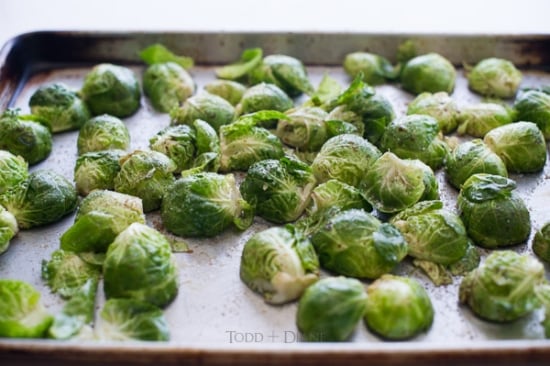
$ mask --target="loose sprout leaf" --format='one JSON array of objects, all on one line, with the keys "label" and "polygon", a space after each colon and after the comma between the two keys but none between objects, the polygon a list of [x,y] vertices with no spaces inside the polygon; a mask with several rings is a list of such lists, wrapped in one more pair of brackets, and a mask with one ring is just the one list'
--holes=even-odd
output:
[{"label": "loose sprout leaf", "polygon": [[263,52],[261,48],[251,48],[243,51],[241,58],[238,62],[216,69],[215,72],[218,77],[224,79],[236,80],[244,76],[253,69],[260,64],[263,56]]},{"label": "loose sprout leaf", "polygon": [[316,106],[320,106],[329,101],[337,97],[342,91],[342,87],[338,81],[330,76],[328,73],[325,73],[317,89],[313,94],[311,98],[311,103]]},{"label": "loose sprout leaf", "polygon": [[189,244],[184,239],[177,237],[167,237],[168,240],[173,253],[188,253],[192,252],[189,247]]},{"label": "loose sprout leaf", "polygon": [[332,110],[337,106],[345,104],[349,106],[353,109],[356,104],[359,104],[369,97],[375,94],[375,90],[363,81],[363,74],[360,72],[355,78],[350,85],[344,92],[328,103],[328,107],[324,109]]},{"label": "loose sprout leaf", "polygon": [[505,177],[485,174],[476,174],[467,180],[468,184],[464,183],[463,192],[464,196],[475,202],[481,202],[496,199],[502,197],[509,197],[511,193],[516,187],[516,183],[512,180]]},{"label": "loose sprout leaf", "polygon": [[413,261],[413,265],[421,269],[436,286],[448,285],[453,283],[453,280],[450,274],[444,266],[433,262],[424,260],[414,259]]},{"label": "loose sprout leaf", "polygon": [[142,50],[139,55],[142,60],[149,65],[158,63],[173,62],[177,63],[185,69],[189,69],[194,66],[194,62],[192,58],[184,56],[178,56],[173,53],[163,45],[158,43],[150,46]]}]

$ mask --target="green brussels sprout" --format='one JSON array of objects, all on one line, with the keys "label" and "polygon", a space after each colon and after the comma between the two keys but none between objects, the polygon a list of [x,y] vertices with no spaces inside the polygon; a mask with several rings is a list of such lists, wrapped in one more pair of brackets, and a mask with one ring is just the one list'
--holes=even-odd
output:
[{"label": "green brussels sprout", "polygon": [[411,338],[430,328],[434,317],[434,310],[428,293],[416,279],[389,275],[385,275],[367,287],[367,304],[364,319],[369,329],[384,338],[392,340],[401,340]]},{"label": "green brussels sprout", "polygon": [[220,147],[221,151],[220,166],[220,171],[225,172],[236,170],[246,170],[253,164],[262,160],[269,159],[276,159],[281,158],[284,154],[282,143],[277,137],[265,128],[257,126],[259,122],[281,117],[286,118],[284,114],[274,111],[263,111],[252,114],[243,116],[235,122],[220,129]]},{"label": "green brussels sprout", "polygon": [[362,117],[356,113],[350,110],[344,105],[332,109],[326,117],[326,123],[328,124],[332,121],[341,121],[349,124],[355,127],[355,134],[362,136],[364,136],[365,132],[365,126]]},{"label": "green brussels sprout", "polygon": [[331,138],[323,145],[319,153],[315,158],[311,167],[314,174],[318,182],[322,183],[332,179],[336,179],[353,186],[358,187],[362,180],[364,175],[372,165],[381,155],[380,151],[373,145],[365,139],[359,136],[351,134],[343,134]]},{"label": "green brussels sprout", "polygon": [[363,316],[366,309],[367,295],[362,283],[355,279],[341,277],[321,279],[307,288],[300,299],[297,312],[296,323],[305,340],[309,341],[328,342],[344,341],[349,338]]},{"label": "green brussels sprout", "polygon": [[394,72],[393,66],[391,64],[387,59],[379,55],[366,52],[354,52],[346,55],[343,63],[343,67],[346,73],[353,78],[357,77],[358,73],[362,73],[362,77],[365,82],[371,85],[376,85],[383,84],[387,79],[391,79]]},{"label": "green brussels sprout", "polygon": [[177,167],[175,163],[164,154],[154,151],[142,151],[138,150],[129,154],[121,159],[121,168],[114,181],[115,190],[118,192],[133,195],[141,198],[143,202],[143,208],[144,212],[149,212],[160,207],[163,195],[169,186],[173,183],[175,179],[173,174]]},{"label": "green brussels sprout", "polygon": [[428,92],[435,93],[440,91],[450,93],[453,91],[455,85],[456,71],[454,67],[447,59],[440,55],[435,53],[428,53],[430,54],[421,55],[413,58],[406,63],[401,71],[401,76],[400,76],[402,87],[406,90],[414,94],[419,94],[423,92]]},{"label": "green brussels sprout", "polygon": [[287,113],[288,118],[278,121],[276,134],[285,144],[302,151],[318,151],[330,136],[328,136],[327,127],[325,122],[328,114],[322,109],[318,107],[300,107]]},{"label": "green brussels sprout", "polygon": [[514,107],[517,112],[517,118],[521,121],[528,121],[536,123],[539,128],[542,132],[546,140],[550,140],[550,94],[535,90],[531,90],[519,94],[514,103]]},{"label": "green brussels sprout", "polygon": [[47,158],[51,152],[52,148],[52,137],[51,133],[47,127],[35,121],[35,116],[19,116],[19,110],[13,109],[7,109],[0,117],[0,149],[8,151],[25,159],[31,165],[35,164]]},{"label": "green brussels sprout", "polygon": [[143,75],[143,86],[144,92],[149,98],[154,108],[161,112],[168,112],[177,107],[194,93],[195,89],[195,84],[189,73],[181,66],[174,62],[165,62],[163,63],[156,63],[148,66]]},{"label": "green brussels sprout", "polygon": [[292,301],[300,297],[306,288],[319,279],[319,262],[310,241],[291,226],[291,224],[284,227],[273,227],[255,234],[244,244],[240,265],[240,278],[250,289],[261,294],[267,303],[280,304]]},{"label": "green brussels sprout", "polygon": [[442,133],[447,134],[452,132],[457,128],[458,124],[459,109],[454,100],[445,92],[441,92],[433,93],[425,92],[418,95],[414,100],[409,103],[407,110],[408,115],[420,114],[423,115],[428,115],[436,119]]},{"label": "green brussels sprout", "polygon": [[447,155],[448,149],[446,143],[438,137],[440,130],[439,125],[436,119],[427,115],[407,115],[392,121],[387,127],[380,141],[380,145],[383,150],[390,151],[404,159],[416,159],[420,160],[435,170],[442,166]]},{"label": "green brussels sprout", "polygon": [[550,262],[550,222],[548,222],[539,230],[535,234],[532,245],[533,252],[541,259],[546,262]]},{"label": "green brussels sprout", "polygon": [[338,213],[327,220],[325,224],[311,236],[311,241],[318,255],[322,267],[338,274],[352,277],[373,279],[392,271],[407,254],[407,243],[398,230],[390,224],[382,223],[374,216],[358,209],[352,209]]},{"label": "green brussels sprout", "polygon": [[88,152],[108,150],[118,149],[123,150],[127,150],[130,145],[130,135],[128,130],[123,121],[116,117],[108,115],[100,115],[89,120],[81,127],[77,140],[77,146],[78,154],[81,155]]},{"label": "green brussels sprout", "polygon": [[15,216],[8,211],[2,206],[0,204],[0,255],[8,249],[11,239],[17,234],[19,230],[17,222]]},{"label": "green brussels sprout", "polygon": [[58,293],[62,297],[66,299],[70,298],[76,294],[80,289],[89,279],[94,277],[99,278],[100,272],[99,268],[84,261],[75,253],[58,249],[53,252],[49,261],[43,260],[41,270],[42,278],[54,293]]},{"label": "green brussels sprout", "polygon": [[178,125],[174,126],[169,126],[160,131],[149,140],[151,149],[165,155],[174,161],[177,166],[175,173],[179,173],[184,170],[189,169],[192,165],[194,160],[196,149],[196,135],[194,129],[187,125]]},{"label": "green brussels sprout", "polygon": [[473,105],[467,106],[461,109],[458,116],[459,124],[457,131],[459,135],[467,134],[471,136],[480,138],[484,137],[486,133],[495,128],[511,123],[513,119],[512,113],[505,107],[499,104],[491,103],[480,103]]},{"label": "green brussels sprout", "polygon": [[443,209],[443,202],[439,201],[424,201],[418,203],[413,206],[398,213],[390,221],[401,233],[404,237],[408,245],[408,254],[413,257],[419,259],[434,262],[439,264],[448,265],[456,262],[463,258],[466,253],[469,242],[465,227],[459,217],[450,211]]},{"label": "green brussels sprout", "polygon": [[473,270],[479,266],[480,260],[480,254],[478,248],[474,246],[471,240],[469,240],[465,255],[458,261],[448,266],[449,272],[453,275],[458,276],[462,276]]},{"label": "green brussels sprout", "polygon": [[328,210],[332,208],[337,208],[343,210],[347,210],[353,208],[362,209],[366,211],[372,211],[372,207],[357,188],[349,185],[338,180],[332,179],[320,184],[313,189],[311,193],[311,202],[310,207],[307,208],[308,214]]},{"label": "green brussels sprout", "polygon": [[92,251],[93,252],[105,252],[114,239],[132,223],[145,223],[141,198],[106,190],[95,190],[82,200],[76,214],[75,222],[61,237],[61,249],[79,253]]},{"label": "green brussels sprout", "polygon": [[265,110],[274,110],[284,112],[294,107],[293,101],[288,97],[284,91],[274,84],[260,83],[248,89],[243,95],[237,108],[238,114],[247,114]]},{"label": "green brussels sprout", "polygon": [[171,111],[170,115],[172,119],[171,124],[174,125],[183,124],[192,125],[194,121],[198,119],[203,120],[208,123],[218,132],[220,127],[231,123],[234,121],[236,114],[235,108],[226,100],[216,95],[204,92],[186,99],[182,106]]},{"label": "green brussels sprout", "polygon": [[14,215],[17,221],[19,228],[25,229],[48,224],[58,221],[63,217],[74,211],[78,202],[78,195],[73,185],[64,177],[50,170],[39,170],[30,174],[27,180],[23,181],[20,185],[9,190],[0,196],[0,204],[4,206],[8,211]]},{"label": "green brussels sprout", "polygon": [[99,340],[118,341],[136,340],[149,341],[168,341],[170,336],[169,333],[169,327],[161,309],[148,303],[132,299],[108,299],[105,303],[99,314],[99,319],[97,327],[97,332]]},{"label": "green brussels sprout", "polygon": [[0,195],[2,194],[11,188],[17,186],[27,179],[29,174],[28,169],[28,164],[21,156],[16,156],[8,151],[0,150]]},{"label": "green brussels sprout", "polygon": [[270,159],[263,160],[252,165],[240,187],[240,192],[245,200],[255,207],[256,214],[271,222],[284,223],[296,220],[303,212],[310,202],[310,194],[317,182],[309,166],[299,160],[283,156],[280,160]]},{"label": "green brussels sprout", "polygon": [[488,147],[502,159],[508,171],[515,173],[531,173],[541,171],[545,166],[547,153],[545,140],[543,135],[535,123],[529,122],[518,122],[495,128],[486,134],[484,140]]},{"label": "green brussels sprout", "polygon": [[252,85],[254,85],[262,82],[274,84],[283,90],[289,97],[296,97],[303,93],[310,94],[313,92],[313,87],[309,81],[306,69],[300,60],[286,55],[270,55],[263,58],[260,64],[250,71],[249,75],[249,79]]},{"label": "green brussels sprout", "polygon": [[522,74],[510,61],[498,58],[488,58],[482,60],[473,67],[469,72],[467,76],[469,88],[474,91],[484,96],[502,98],[511,98],[515,96],[522,79]]},{"label": "green brussels sprout", "polygon": [[0,313],[0,337],[23,338],[39,338],[44,336],[51,323],[53,318],[46,310],[40,301],[40,293],[28,283],[19,280],[7,279],[0,279]]},{"label": "green brussels sprout", "polygon": [[104,63],[95,66],[86,76],[80,94],[82,98],[89,108],[93,115],[98,115],[107,114],[121,118],[129,116],[135,113],[138,109],[140,105],[141,92],[139,84],[135,75],[130,69],[125,67],[111,64]]},{"label": "green brussels sprout", "polygon": [[78,129],[87,121],[92,117],[85,103],[78,97],[77,93],[70,90],[63,84],[52,84],[39,87],[32,95],[29,101],[29,106],[32,114],[37,117],[49,127],[52,132],[57,132]]},{"label": "green brussels sprout", "polygon": [[517,184],[512,180],[505,177],[481,173],[473,175],[465,181],[457,199],[457,203],[459,214],[467,230],[469,236],[477,245],[487,248],[496,248],[521,243],[528,239],[531,228],[530,215],[523,200],[513,192]]},{"label": "green brussels sprout", "polygon": [[509,322],[521,318],[536,308],[538,304],[534,288],[545,280],[544,266],[539,261],[527,254],[520,254],[506,250],[492,252],[479,267],[466,275],[461,282],[459,290],[459,302],[466,305],[478,316],[489,321],[500,322]]},{"label": "green brussels sprout", "polygon": [[210,237],[220,233],[233,223],[238,229],[243,230],[250,226],[254,215],[254,211],[251,205],[243,199],[236,185],[233,174],[222,175],[209,172],[205,172],[180,178],[166,191],[161,208],[161,216],[166,229],[179,236]]},{"label": "green brussels sprout", "polygon": [[125,298],[148,302],[157,306],[165,306],[174,299],[178,291],[178,282],[177,269],[168,240],[160,233],[144,224],[135,222],[129,226],[117,236],[107,251],[103,267],[104,289],[107,298]]},{"label": "green brussels sprout", "polygon": [[364,194],[368,201],[378,210],[385,213],[393,213],[398,212],[412,206],[416,203],[423,200],[434,200],[439,198],[438,186],[437,181],[433,172],[430,168],[419,160],[401,159],[391,152],[386,152],[377,160],[372,165],[364,177],[362,185]]},{"label": "green brussels sprout", "polygon": [[79,194],[83,196],[87,196],[92,191],[96,189],[114,189],[114,179],[120,170],[120,160],[126,153],[121,150],[104,150],[85,153],[81,155],[77,158],[74,173],[74,179],[76,188]]},{"label": "green brussels sprout", "polygon": [[459,189],[466,180],[471,176],[478,173],[484,173],[508,177],[506,166],[500,157],[496,154],[480,139],[476,139],[462,143],[455,148],[447,157],[445,168],[447,181],[452,184],[455,188]]},{"label": "green brussels sprout", "polygon": [[205,85],[204,88],[208,93],[216,95],[228,101],[231,105],[236,106],[241,100],[247,89],[245,86],[237,82],[229,80],[214,80]]}]

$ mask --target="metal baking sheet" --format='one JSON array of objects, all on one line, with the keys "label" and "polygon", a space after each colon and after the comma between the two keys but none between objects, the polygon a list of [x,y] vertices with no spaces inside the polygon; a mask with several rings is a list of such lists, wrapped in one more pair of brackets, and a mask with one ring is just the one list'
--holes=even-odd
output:
[{"label": "metal baking sheet", "polygon": [[[255,364],[302,363],[320,364],[349,363],[404,364],[413,360],[429,364],[477,362],[536,363],[547,364],[550,357],[550,341],[544,339],[543,330],[539,323],[543,316],[540,310],[512,324],[500,325],[478,320],[468,309],[457,304],[459,277],[450,286],[434,287],[425,276],[405,261],[395,272],[419,279],[429,291],[436,313],[432,328],[426,333],[406,342],[385,342],[370,333],[361,322],[349,343],[326,343],[314,344],[302,342],[295,324],[296,303],[279,306],[266,305],[261,297],[249,290],[239,279],[239,265],[242,246],[251,235],[272,225],[256,217],[254,225],[243,233],[231,229],[213,239],[189,239],[191,253],[176,253],[180,276],[180,291],[174,302],[167,307],[165,313],[171,328],[171,341],[164,343],[127,342],[123,343],[100,342],[0,339],[0,359],[21,362],[45,360],[69,364],[77,359],[79,363],[157,362],[203,364],[240,363]],[[328,34],[297,34],[131,33],[71,33],[41,32],[24,35],[9,42],[0,52],[0,108],[18,107],[27,113],[29,98],[37,87],[45,83],[62,82],[77,90],[91,66],[102,61],[128,65],[140,76],[143,70],[137,57],[138,50],[154,42],[160,42],[177,51],[195,58],[197,65],[191,71],[199,90],[214,77],[213,66],[236,60],[245,47],[263,47],[266,54],[285,53],[305,60],[312,83],[316,86],[326,71],[346,86],[349,80],[339,65],[346,53],[366,49],[392,58],[398,44],[407,39],[415,40],[420,52],[437,51],[459,66],[462,62],[473,63],[482,58],[492,56],[508,58],[521,67],[525,75],[521,86],[550,85],[550,36],[491,36]],[[59,247],[59,236],[72,224],[74,217],[70,215],[55,225],[19,232],[6,253],[0,256],[0,278],[15,278],[27,281],[41,291],[43,302],[52,313],[61,309],[63,302],[58,295],[51,294],[40,277],[40,263]],[[542,173],[512,176],[519,184],[519,191],[530,209],[534,230],[550,219],[550,162]],[[139,112],[125,120],[132,138],[130,150],[148,148],[148,138],[170,123],[168,115],[155,112],[147,100],[143,98]],[[72,180],[76,153],[76,131],[54,135],[53,151],[50,158],[30,169],[51,169]],[[399,89],[398,85],[376,86],[377,91],[390,99],[398,116],[405,114],[407,103],[414,97]],[[479,101],[480,97],[469,92],[461,69],[453,96],[460,105]],[[445,184],[443,173],[438,171],[441,193],[447,208],[454,209],[456,191]],[[159,213],[148,214],[148,223],[157,228],[161,227]],[[101,287],[96,307],[101,308],[104,299]],[[530,244],[514,247],[518,251],[529,251]]]}]

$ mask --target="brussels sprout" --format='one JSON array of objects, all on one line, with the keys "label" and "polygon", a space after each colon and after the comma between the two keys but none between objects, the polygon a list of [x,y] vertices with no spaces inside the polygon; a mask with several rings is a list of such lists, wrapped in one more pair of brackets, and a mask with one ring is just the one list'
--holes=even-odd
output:
[{"label": "brussels sprout", "polygon": [[356,131],[354,133],[361,136],[365,136],[365,125],[361,116],[358,114],[350,110],[344,105],[338,106],[330,111],[330,113],[325,117],[327,125],[331,121],[342,121],[351,125],[355,127]]},{"label": "brussels sprout", "polygon": [[137,197],[115,192],[104,190],[95,190],[82,200],[76,215],[75,222],[61,237],[61,248],[68,251],[78,252],[78,253],[91,251],[96,252],[105,252],[114,239],[131,224],[135,222],[140,223],[145,223],[145,218],[143,212],[142,201]]},{"label": "brussels sprout", "polygon": [[97,333],[100,340],[122,341],[131,340],[154,341],[165,341],[169,340],[169,327],[161,309],[153,305],[143,302],[131,299],[108,299],[99,314],[99,319],[97,327]]},{"label": "brussels sprout", "polygon": [[294,105],[293,101],[277,86],[273,84],[260,83],[248,89],[243,95],[237,108],[238,114],[247,114],[264,110],[274,110],[282,112],[286,111],[292,108]]},{"label": "brussels sprout", "polygon": [[28,283],[22,281],[9,279],[0,279],[0,313],[0,337],[25,338],[36,338],[43,337],[45,333],[52,321],[52,317],[46,310],[40,301],[40,293]]},{"label": "brussels sprout", "polygon": [[182,67],[176,63],[172,62],[166,62],[162,63],[156,63],[148,66],[143,75],[143,86],[144,92],[149,98],[154,108],[161,112],[168,112],[177,107],[194,93],[195,89],[195,84],[189,73]]},{"label": "brussels sprout", "polygon": [[385,275],[367,287],[367,305],[364,320],[369,329],[384,338],[395,340],[399,340],[411,338],[430,328],[433,321],[434,313],[433,307],[427,292],[416,279],[389,275]]},{"label": "brussels sprout", "polygon": [[522,80],[522,73],[515,67],[513,63],[507,60],[496,58],[488,58],[482,60],[474,67],[470,70],[467,76],[469,88],[478,93],[485,96],[501,98],[511,98],[515,95]]},{"label": "brussels sprout", "polygon": [[242,54],[240,60],[235,63],[218,68],[214,71],[219,78],[234,80],[242,78],[259,65],[260,65],[263,56],[263,52],[261,48],[252,48],[248,49],[245,49]]},{"label": "brussels sprout", "polygon": [[135,113],[138,109],[140,105],[141,92],[139,84],[135,75],[129,68],[112,64],[104,63],[95,66],[86,76],[80,94],[94,116],[97,115],[107,114],[121,118],[129,116]]},{"label": "brussels sprout", "polygon": [[177,269],[168,240],[159,232],[141,223],[133,223],[118,235],[108,249],[103,267],[104,288],[107,298],[125,298],[147,302],[159,306],[165,306],[174,299],[178,291],[178,284]]},{"label": "brussels sprout", "polygon": [[163,45],[158,43],[151,45],[140,51],[139,55],[142,60],[149,65],[171,62],[175,63],[185,69],[191,69],[194,65],[194,60],[189,57],[176,55]]},{"label": "brussels sprout", "polygon": [[443,209],[443,203],[440,201],[422,201],[394,216],[390,221],[401,233],[405,238],[408,245],[408,254],[412,257],[433,262],[440,264],[447,265],[457,262],[465,255],[469,242],[465,227],[459,217],[450,211]]},{"label": "brussels sprout", "polygon": [[191,167],[195,156],[196,135],[194,129],[187,125],[178,125],[176,126],[169,126],[160,131],[149,140],[151,149],[165,155],[174,161],[177,165],[176,174]]},{"label": "brussels sprout", "polygon": [[229,124],[234,121],[236,113],[234,107],[226,100],[216,95],[205,92],[201,93],[189,98],[184,102],[182,106],[171,111],[170,115],[172,119],[171,124],[174,125],[183,124],[192,125],[194,121],[198,119],[203,120],[208,123],[218,132],[221,126]]},{"label": "brussels sprout", "polygon": [[30,174],[28,179],[22,182],[20,185],[9,190],[0,196],[0,204],[4,206],[8,211],[14,215],[17,221],[19,228],[25,229],[48,224],[55,222],[72,212],[76,208],[78,201],[78,195],[73,185],[64,177],[50,170],[39,170]]},{"label": "brussels sprout", "polygon": [[335,278],[325,278],[308,287],[300,299],[297,312],[296,321],[299,330],[307,341],[327,342],[344,341],[350,337],[364,313],[366,308],[367,296],[362,283],[355,279],[341,277]]},{"label": "brussels sprout", "polygon": [[29,101],[29,106],[32,114],[37,117],[49,127],[52,132],[57,132],[78,129],[92,117],[85,103],[80,99],[76,93],[70,90],[64,84],[51,84],[40,87],[34,92]]},{"label": "brussels sprout", "polygon": [[270,120],[274,118],[287,118],[284,114],[274,111],[264,111],[253,114],[243,116],[237,121],[220,129],[220,146],[221,150],[220,169],[223,173],[234,170],[247,170],[253,163],[266,159],[277,159],[282,157],[284,153],[281,141],[274,135],[265,128],[256,126],[259,122]]},{"label": "brussels sprout", "polygon": [[0,150],[0,195],[2,194],[11,188],[17,186],[27,179],[29,174],[28,169],[28,164],[22,157],[14,155],[8,151]]},{"label": "brussels sprout", "polygon": [[52,148],[52,137],[51,133],[47,127],[35,121],[35,116],[20,116],[18,109],[7,109],[0,117],[0,149],[8,151],[25,159],[31,165],[35,164],[47,158],[51,152]]},{"label": "brussels sprout", "polygon": [[366,174],[362,184],[364,193],[368,201],[378,210],[385,213],[394,213],[410,207],[416,203],[423,200],[433,200],[439,198],[438,185],[433,171],[426,165],[418,160],[401,159],[391,152],[386,152],[379,159],[375,161]]},{"label": "brussels sprout", "polygon": [[18,226],[16,219],[13,214],[8,211],[2,206],[0,204],[0,254],[6,251],[9,247],[10,241],[19,231]]},{"label": "brussels sprout", "polygon": [[474,139],[474,140],[462,143],[455,148],[447,157],[445,169],[447,179],[455,188],[459,189],[466,180],[471,176],[478,173],[484,173],[508,177],[507,168],[501,158],[496,154],[480,139]]},{"label": "brussels sprout", "polygon": [[343,64],[343,68],[348,75],[354,78],[360,73],[362,73],[362,77],[365,82],[371,85],[376,85],[383,84],[388,78],[392,78],[394,71],[393,67],[387,59],[379,55],[366,52],[355,52],[346,55]]},{"label": "brussels sprout", "polygon": [[401,71],[401,76],[400,76],[402,87],[406,90],[414,94],[419,94],[423,92],[428,92],[435,93],[440,91],[450,93],[453,91],[455,85],[456,71],[454,67],[447,59],[440,55],[435,53],[428,53],[430,54],[421,55],[413,58],[406,63]]},{"label": "brussels sprout", "polygon": [[289,225],[283,227],[273,227],[255,234],[244,244],[240,265],[240,278],[250,289],[261,294],[267,303],[278,304],[292,301],[300,297],[306,288],[319,279],[319,262],[310,241],[295,230],[293,226]]},{"label": "brussels sprout", "polygon": [[445,142],[437,136],[440,130],[437,122],[434,118],[427,115],[407,115],[392,121],[387,127],[380,141],[380,145],[383,150],[391,151],[402,159],[417,159],[422,161],[433,169],[441,167],[447,155],[448,148]]},{"label": "brussels sprout", "polygon": [[533,90],[521,93],[516,99],[514,103],[514,107],[517,112],[517,119],[523,121],[528,121],[536,123],[539,128],[542,132],[546,140],[550,140],[550,94],[539,91]]},{"label": "brussels sprout", "polygon": [[460,303],[468,305],[475,314],[484,319],[496,322],[509,322],[517,319],[527,314],[536,308],[538,304],[535,293],[535,287],[545,280],[544,266],[534,258],[526,254],[521,255],[514,252],[505,250],[492,252],[479,267],[466,275],[461,282],[459,292],[459,299]]},{"label": "brussels sprout", "polygon": [[329,138],[325,121],[327,117],[327,113],[322,109],[318,107],[300,107],[287,113],[288,118],[278,121],[276,134],[284,143],[297,149],[303,151],[318,151],[325,142]]},{"label": "brussels sprout", "polygon": [[463,185],[457,200],[459,214],[467,230],[469,236],[477,245],[487,248],[494,248],[512,245],[524,242],[529,237],[531,226],[529,213],[523,200],[513,192],[517,185],[514,181],[504,177],[481,173],[470,176]]},{"label": "brussels sprout", "polygon": [[539,230],[535,234],[532,245],[532,248],[535,254],[545,262],[550,262],[550,222],[548,222]]},{"label": "brussels sprout", "polygon": [[284,223],[296,220],[304,211],[310,201],[310,194],[317,182],[309,166],[301,161],[287,157],[283,157],[279,160],[271,159],[263,160],[252,165],[240,187],[240,192],[245,200],[254,206],[257,214],[267,220],[277,223]]},{"label": "brussels sprout", "polygon": [[165,193],[161,209],[161,216],[166,229],[177,235],[184,236],[195,236],[210,237],[219,234],[232,223],[240,230],[248,228],[252,222],[254,213],[253,208],[241,196],[232,174],[222,175],[214,173],[201,173],[179,178]]},{"label": "brussels sprout", "polygon": [[449,272],[453,275],[458,276],[462,276],[473,270],[479,266],[480,260],[480,254],[478,249],[473,244],[471,240],[469,240],[465,255],[458,261],[448,266]]},{"label": "brussels sprout", "polygon": [[543,169],[546,162],[547,153],[545,140],[543,135],[535,123],[529,122],[517,122],[511,124],[495,128],[486,134],[484,140],[488,147],[502,159],[508,171],[515,173],[530,173],[537,172]]},{"label": "brussels sprout", "polygon": [[349,185],[338,180],[330,179],[314,188],[311,193],[311,204],[307,210],[309,214],[334,208],[338,208],[342,210],[347,210],[353,208],[362,209],[366,211],[371,211],[372,207],[357,188]]},{"label": "brussels sprout", "polygon": [[204,88],[208,93],[219,96],[228,101],[231,105],[236,106],[241,100],[243,96],[247,89],[245,86],[237,82],[232,81],[228,80],[215,80],[205,85]]},{"label": "brussels sprout", "polygon": [[256,67],[250,71],[249,76],[250,83],[254,85],[263,82],[274,84],[281,88],[285,93],[291,97],[296,97],[303,93],[310,94],[313,92],[313,87],[308,78],[307,71],[301,61],[290,56],[284,55],[270,55],[263,58],[262,62]]},{"label": "brussels sprout", "polygon": [[130,143],[130,134],[125,124],[119,118],[107,115],[102,115],[93,118],[86,122],[82,127],[79,132],[77,143],[78,154],[81,155],[88,152],[108,150],[118,149],[123,150],[128,150]]},{"label": "brussels sprout", "polygon": [[418,95],[414,100],[409,103],[407,110],[407,114],[410,115],[417,114],[428,115],[436,119],[443,134],[447,134],[452,132],[457,128],[458,124],[459,109],[454,100],[445,92],[430,93],[425,92]]},{"label": "brussels sprout", "polygon": [[311,240],[319,256],[319,260],[322,267],[338,274],[353,277],[374,279],[393,270],[396,266],[407,254],[407,244],[404,238],[394,226],[382,223],[375,217],[361,210],[353,209],[338,213],[330,218],[319,230],[312,235]]},{"label": "brussels sprout", "polygon": [[372,165],[381,155],[380,151],[376,147],[366,140],[359,136],[351,134],[345,134],[333,137],[324,144],[319,153],[315,158],[312,164],[312,170],[318,182],[322,183],[332,179],[336,179],[353,186],[358,187],[364,175]]},{"label": "brussels sprout", "polygon": [[474,137],[484,137],[486,133],[495,128],[501,126],[511,123],[513,119],[512,113],[505,107],[499,104],[491,103],[481,103],[473,105],[467,106],[461,109],[458,117],[459,121],[459,125],[457,131],[459,135],[467,134]]},{"label": "brussels sprout", "polygon": [[144,212],[149,212],[159,208],[165,191],[175,180],[173,173],[176,169],[176,164],[164,154],[154,151],[143,151],[137,150],[126,156],[121,159],[121,169],[115,178],[114,182],[116,191],[136,196],[142,198]]},{"label": "brussels sprout", "polygon": [[74,179],[77,191],[80,195],[85,196],[89,194],[92,190],[99,189],[114,189],[114,179],[120,170],[120,160],[126,153],[121,150],[105,150],[101,151],[84,153],[77,158],[74,173]]}]

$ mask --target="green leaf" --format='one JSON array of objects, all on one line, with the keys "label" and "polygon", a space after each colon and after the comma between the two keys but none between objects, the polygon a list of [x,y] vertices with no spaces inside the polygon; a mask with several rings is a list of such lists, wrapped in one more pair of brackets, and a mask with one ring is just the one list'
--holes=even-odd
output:
[{"label": "green leaf", "polygon": [[244,76],[257,66],[259,65],[261,61],[263,56],[263,52],[261,48],[251,48],[243,51],[242,55],[240,60],[235,63],[216,69],[215,72],[218,77],[224,79],[236,80]]},{"label": "green leaf", "polygon": [[415,259],[413,261],[413,265],[421,269],[430,279],[436,286],[452,284],[453,281],[451,275],[443,265],[428,261],[424,260]]},{"label": "green leaf", "polygon": [[325,73],[317,89],[312,96],[311,100],[315,106],[319,106],[337,97],[342,91],[342,87],[338,81],[326,73]]},{"label": "green leaf", "polygon": [[185,69],[189,69],[194,66],[194,62],[192,58],[184,56],[180,56],[176,55],[169,50],[161,44],[156,43],[142,50],[139,55],[142,60],[149,65],[160,63],[170,62],[174,62],[180,65]]}]

